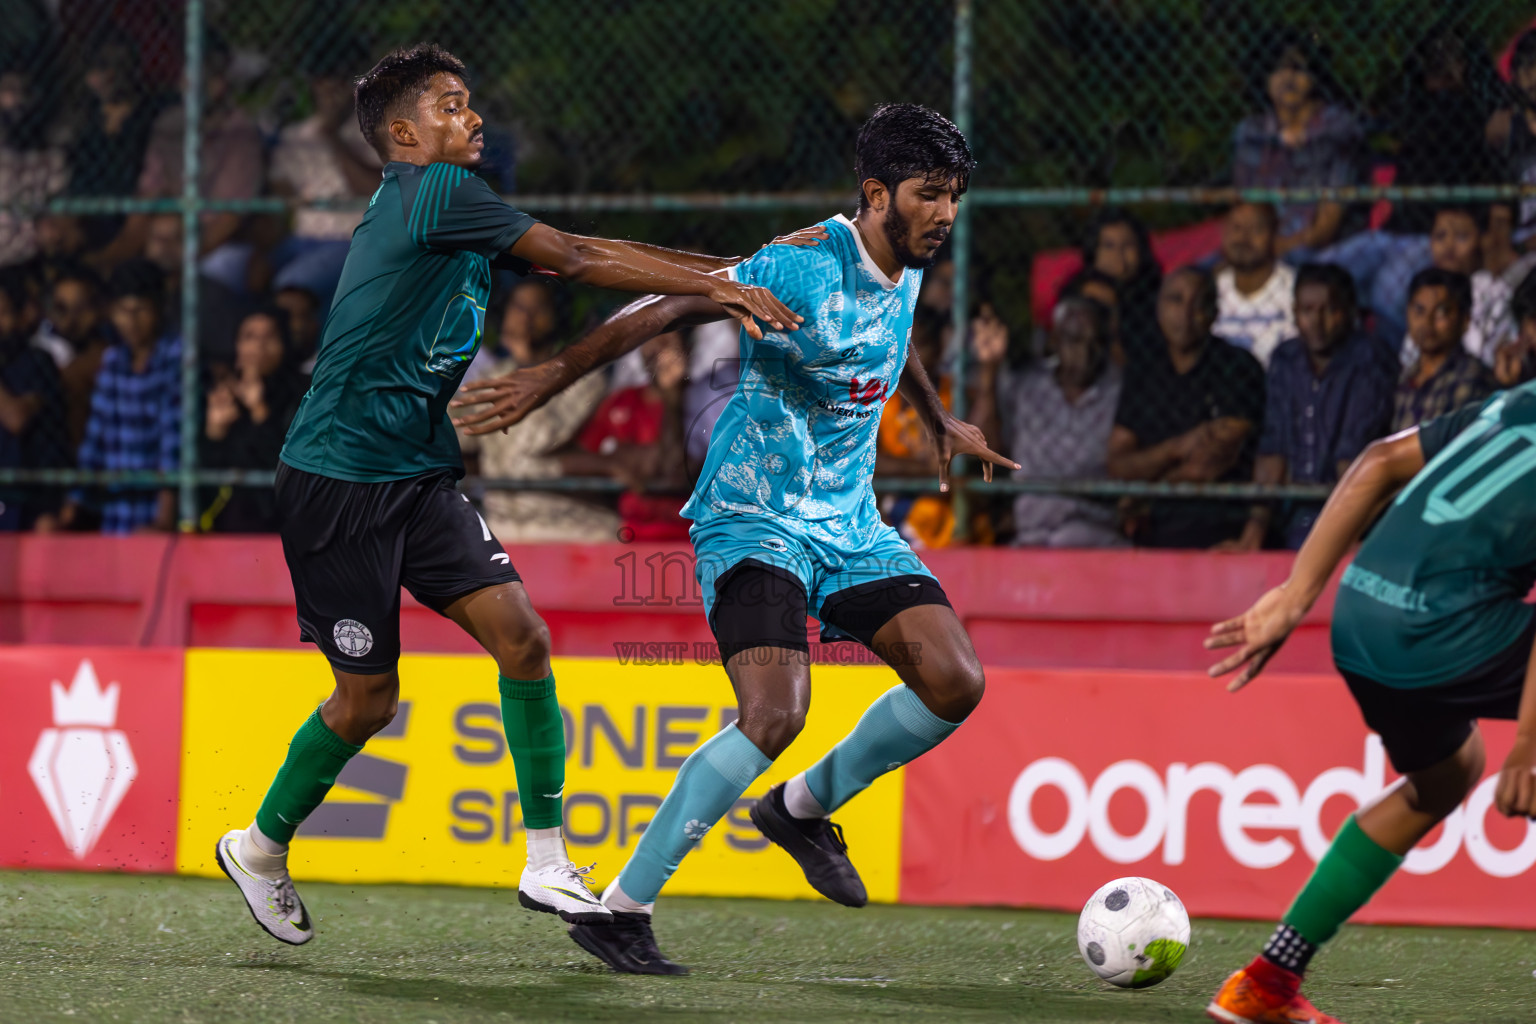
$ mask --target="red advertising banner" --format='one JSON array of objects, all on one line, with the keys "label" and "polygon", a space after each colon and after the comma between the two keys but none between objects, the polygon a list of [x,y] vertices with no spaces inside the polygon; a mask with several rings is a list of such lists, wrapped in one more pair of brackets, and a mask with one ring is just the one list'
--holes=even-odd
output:
[{"label": "red advertising banner", "polygon": [[0,866],[174,872],[180,762],[184,652],[179,649],[148,649],[29,646],[0,648],[0,789]]},{"label": "red advertising banner", "polygon": [[[1194,915],[1271,919],[1284,911],[1348,813],[1395,778],[1377,737],[1367,731],[1344,683],[1333,676],[1265,675],[1237,695],[1198,673],[991,670],[983,704],[952,738],[906,768],[900,899],[902,903],[1027,905],[1077,911],[1098,886],[1119,875],[1148,875],[1174,888]],[[1492,809],[1494,780],[1513,739],[1513,723],[1484,723],[1489,773],[1465,803],[1423,843],[1357,920],[1372,922],[1536,927],[1536,906],[1528,898],[1536,850],[1536,827],[1504,818]]]}]

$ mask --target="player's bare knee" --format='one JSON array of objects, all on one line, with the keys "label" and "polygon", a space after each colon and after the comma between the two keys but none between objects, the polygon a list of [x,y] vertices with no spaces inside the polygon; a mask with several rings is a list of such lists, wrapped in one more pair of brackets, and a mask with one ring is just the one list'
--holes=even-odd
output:
[{"label": "player's bare knee", "polygon": [[1410,773],[1411,791],[1408,795],[1409,801],[1414,810],[1440,819],[1454,811],[1467,797],[1482,777],[1486,764],[1486,753],[1480,740],[1471,741],[1449,759],[1421,772]]},{"label": "player's bare knee", "polygon": [[919,691],[930,711],[945,721],[956,722],[963,720],[978,706],[985,691],[984,671],[978,659],[968,652],[955,652],[950,655],[937,658],[931,663],[924,666],[922,675],[927,693]]},{"label": "player's bare knee", "polygon": [[1445,788],[1449,798],[1453,798],[1451,809],[1460,804],[1483,777],[1486,766],[1486,750],[1479,732],[1475,731],[1456,754],[1444,774],[1446,779]]},{"label": "player's bare knee", "polygon": [[1473,783],[1457,778],[1446,778],[1442,777],[1426,782],[1416,781],[1408,795],[1409,804],[1414,811],[1438,820],[1444,818],[1457,808],[1471,791]]},{"label": "player's bare knee", "polygon": [[1470,745],[1470,749],[1464,749],[1459,758],[1459,763],[1462,770],[1462,777],[1465,788],[1468,793],[1481,780],[1486,768],[1486,751],[1480,739],[1474,744]]},{"label": "player's bare knee", "polygon": [[742,709],[737,721],[737,728],[767,757],[774,760],[783,753],[804,730],[807,708],[797,704],[780,707],[769,707],[757,705]]},{"label": "player's bare knee", "polygon": [[351,744],[361,744],[385,728],[393,721],[398,709],[398,694],[338,689],[327,702],[323,717],[330,729],[341,739]]},{"label": "player's bare knee", "polygon": [[984,670],[979,660],[973,654],[962,660],[958,673],[956,689],[958,701],[964,704],[964,710],[967,715],[978,706],[984,695],[986,686]]},{"label": "player's bare knee", "polygon": [[531,620],[516,630],[500,638],[494,653],[501,675],[511,679],[540,679],[550,673],[551,635],[546,623],[535,614]]},{"label": "player's bare knee", "polygon": [[371,737],[389,726],[397,715],[398,709],[398,700],[391,698],[387,704],[376,705],[368,710],[366,719],[363,724],[367,734]]}]

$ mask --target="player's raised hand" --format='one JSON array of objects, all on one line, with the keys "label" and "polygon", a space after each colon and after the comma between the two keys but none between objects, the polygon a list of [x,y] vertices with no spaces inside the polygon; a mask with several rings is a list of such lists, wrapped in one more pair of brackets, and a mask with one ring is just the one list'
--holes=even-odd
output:
[{"label": "player's raised hand", "polygon": [[755,339],[760,340],[764,335],[755,320],[762,320],[778,331],[797,330],[804,318],[788,308],[764,287],[744,285],[721,277],[707,296],[721,306]]},{"label": "player's raised hand", "polygon": [[1515,745],[1506,759],[1499,775],[1495,793],[1495,805],[1499,812],[1509,817],[1536,818],[1536,737],[1517,735]]},{"label": "player's raised hand", "polygon": [[481,406],[474,411],[452,419],[453,424],[471,435],[487,434],[497,430],[504,431],[547,402],[559,390],[558,369],[552,361],[518,369],[502,376],[482,378],[464,385],[449,406],[453,408]]},{"label": "player's raised hand", "polygon": [[775,238],[763,246],[765,248],[769,245],[818,246],[820,241],[828,238],[828,233],[824,225],[818,223]]},{"label": "player's raised hand", "polygon": [[1238,651],[1209,668],[1208,673],[1213,679],[1244,666],[1242,672],[1227,685],[1228,692],[1236,692],[1257,676],[1278,651],[1307,611],[1283,585],[1267,592],[1242,616],[1215,624],[1203,645],[1208,651],[1237,646]]},{"label": "player's raised hand", "polygon": [[961,421],[946,413],[937,424],[935,430],[939,462],[940,492],[950,491],[950,463],[956,455],[974,455],[981,459],[984,480],[991,483],[994,464],[1013,469],[1021,468],[1018,464],[994,451],[987,446],[983,432],[975,425]]}]

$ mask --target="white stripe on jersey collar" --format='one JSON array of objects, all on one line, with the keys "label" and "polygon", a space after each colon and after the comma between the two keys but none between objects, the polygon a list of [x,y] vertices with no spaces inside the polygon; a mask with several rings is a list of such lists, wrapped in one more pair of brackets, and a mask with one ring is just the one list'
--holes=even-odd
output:
[{"label": "white stripe on jersey collar", "polygon": [[852,234],[863,264],[878,284],[885,290],[894,289],[898,284],[904,271],[899,271],[896,280],[887,277],[870,256],[858,227],[845,214],[838,214],[832,219],[845,225]]}]

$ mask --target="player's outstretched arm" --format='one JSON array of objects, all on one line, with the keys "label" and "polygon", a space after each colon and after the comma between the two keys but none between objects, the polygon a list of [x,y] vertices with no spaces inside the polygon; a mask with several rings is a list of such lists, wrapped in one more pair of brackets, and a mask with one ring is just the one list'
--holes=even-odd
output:
[{"label": "player's outstretched arm", "polygon": [[1214,678],[1245,666],[1227,688],[1235,692],[1254,678],[1275,654],[1317,600],[1342,559],[1384,507],[1425,465],[1417,427],[1371,444],[1353,464],[1335,488],[1297,556],[1288,580],[1265,594],[1242,616],[1213,625],[1204,645],[1208,651],[1238,646],[1239,650],[1211,667],[1208,673]]},{"label": "player's outstretched arm", "polygon": [[630,303],[578,342],[545,362],[497,377],[483,378],[464,386],[451,405],[455,408],[480,407],[452,420],[472,436],[507,429],[591,371],[618,358],[656,336],[685,326],[723,320],[732,315],[720,304],[706,297],[651,295]]},{"label": "player's outstretched arm", "polygon": [[898,391],[918,412],[933,437],[939,461],[940,492],[948,492],[950,481],[950,464],[955,455],[970,454],[981,458],[984,480],[991,482],[994,463],[1014,470],[1020,468],[1018,464],[989,448],[981,430],[976,426],[953,417],[944,406],[923,365],[909,345],[906,364],[898,380]]},{"label": "player's outstretched arm", "polygon": [[761,319],[777,330],[796,330],[804,318],[790,310],[765,288],[737,283],[723,276],[669,262],[626,242],[566,234],[548,226],[535,223],[509,248],[512,255],[553,271],[573,281],[617,290],[708,298],[723,308],[728,315],[738,320],[753,338],[761,340],[762,330],[755,321]]},{"label": "player's outstretched arm", "polygon": [[[741,263],[747,257],[720,257],[678,250],[636,241],[628,241],[621,243],[640,252],[673,264],[707,273],[716,273]],[[764,245],[782,245],[815,246],[829,235],[824,226],[817,224],[776,238]]]}]

